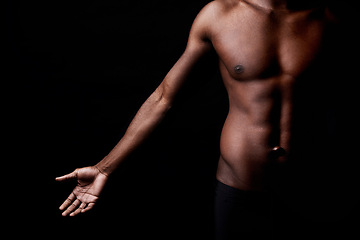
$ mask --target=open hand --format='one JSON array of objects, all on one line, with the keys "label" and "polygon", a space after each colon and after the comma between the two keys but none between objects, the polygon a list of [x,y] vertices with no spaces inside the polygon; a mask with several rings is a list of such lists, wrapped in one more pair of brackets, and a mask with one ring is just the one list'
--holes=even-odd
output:
[{"label": "open hand", "polygon": [[77,185],[67,199],[62,204],[59,209],[62,210],[67,209],[61,214],[64,216],[71,215],[69,216],[74,216],[80,213],[83,213],[93,208],[97,200],[107,181],[108,177],[102,173],[95,167],[86,167],[84,168],[77,169],[71,173],[56,178],[56,181],[61,181],[73,179],[77,179]]}]

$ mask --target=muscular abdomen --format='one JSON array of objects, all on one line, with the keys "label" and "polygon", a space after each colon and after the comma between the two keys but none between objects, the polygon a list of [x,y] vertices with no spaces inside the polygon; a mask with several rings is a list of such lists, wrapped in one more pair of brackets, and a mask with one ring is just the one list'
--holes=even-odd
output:
[{"label": "muscular abdomen", "polygon": [[[230,107],[229,112],[222,131],[220,146],[221,154],[218,171],[218,176],[219,180],[238,188],[245,189],[261,189],[264,181],[263,177],[267,175],[266,171],[273,165],[279,164],[287,158],[283,155],[290,150],[290,142],[293,82],[295,81],[291,76],[281,75],[266,79],[260,79],[249,82],[241,81],[237,81],[232,78],[224,76],[224,81],[229,94]],[[280,148],[284,151],[273,151]]]}]

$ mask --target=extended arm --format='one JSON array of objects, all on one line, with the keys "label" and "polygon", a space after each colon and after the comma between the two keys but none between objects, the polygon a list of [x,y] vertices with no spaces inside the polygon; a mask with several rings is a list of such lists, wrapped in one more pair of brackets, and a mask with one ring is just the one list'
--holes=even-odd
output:
[{"label": "extended arm", "polygon": [[177,93],[186,80],[194,65],[211,47],[210,42],[206,41],[204,34],[205,33],[202,25],[198,26],[198,24],[195,20],[192,30],[191,30],[187,47],[183,54],[166,76],[162,82],[144,103],[139,110],[132,121],[123,137],[108,155],[95,166],[102,172],[107,175],[111,174],[119,165],[123,161],[124,161],[131,152],[138,148],[138,146],[146,140],[150,134],[162,120],[167,112],[171,107]]},{"label": "extended arm", "polygon": [[[148,138],[150,134],[162,120],[167,112],[171,107],[177,93],[186,80],[193,67],[203,55],[211,49],[211,44],[208,40],[207,34],[209,22],[207,21],[208,15],[204,9],[195,20],[190,33],[188,43],[185,51],[166,76],[162,82],[144,103],[135,116],[124,135],[118,143],[106,157],[93,167],[78,169],[73,172],[62,177],[57,178],[58,181],[69,179],[77,179],[79,183],[67,200],[61,205],[60,210],[66,209],[63,214],[65,216],[69,214],[73,216],[79,213],[89,210],[88,206],[92,208],[106,182],[108,177],[122,162]],[[92,197],[82,197],[88,195]],[[91,178],[87,177],[90,173]],[[97,180],[98,184],[94,184]],[[84,179],[79,179],[83,176]]]}]

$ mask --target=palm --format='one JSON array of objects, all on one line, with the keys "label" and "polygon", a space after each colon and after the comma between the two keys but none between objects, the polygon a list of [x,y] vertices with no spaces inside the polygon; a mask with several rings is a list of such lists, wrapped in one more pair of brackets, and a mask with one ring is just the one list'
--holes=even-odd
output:
[{"label": "palm", "polygon": [[97,176],[98,172],[95,172],[91,169],[80,169],[77,174],[78,182],[77,186],[74,188],[73,192],[77,198],[78,199],[82,202],[84,202],[88,203],[95,202],[98,198],[103,187],[101,183],[100,184],[98,183],[99,179],[97,179]]},{"label": "palm", "polygon": [[94,206],[100,195],[100,194],[104,187],[107,180],[107,176],[99,172],[97,168],[93,167],[87,167],[85,168],[78,169],[71,173],[56,179],[59,181],[70,179],[77,179],[77,185],[69,196],[60,207],[60,210],[67,208],[63,213],[63,217],[70,213],[70,216],[74,216],[81,212],[85,212],[89,210]]}]

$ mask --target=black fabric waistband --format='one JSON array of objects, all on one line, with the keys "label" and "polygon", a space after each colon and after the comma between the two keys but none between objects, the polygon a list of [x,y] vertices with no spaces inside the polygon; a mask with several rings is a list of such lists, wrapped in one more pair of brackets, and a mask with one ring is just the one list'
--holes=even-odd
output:
[{"label": "black fabric waistband", "polygon": [[270,197],[268,192],[252,191],[238,189],[227,185],[217,180],[216,179],[215,193],[218,194],[223,194],[230,198],[237,199],[247,199],[251,201],[258,201],[256,202],[263,201],[267,201],[271,198]]}]

